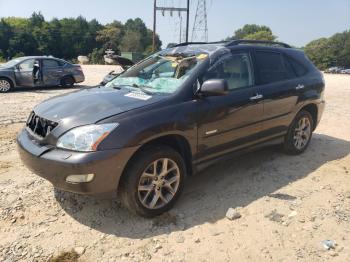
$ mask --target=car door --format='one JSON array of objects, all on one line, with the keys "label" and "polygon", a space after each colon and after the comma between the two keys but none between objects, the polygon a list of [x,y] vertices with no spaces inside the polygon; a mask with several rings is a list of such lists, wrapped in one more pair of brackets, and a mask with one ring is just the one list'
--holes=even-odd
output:
[{"label": "car door", "polygon": [[285,55],[280,52],[272,50],[260,50],[258,48],[255,52],[254,58],[256,66],[256,76],[260,91],[263,97],[264,115],[261,135],[267,139],[284,134],[287,130],[291,120],[291,115],[298,101],[298,88],[303,87],[301,82],[299,83],[288,61],[285,60]]},{"label": "car door", "polygon": [[249,144],[255,141],[261,128],[261,120],[263,116],[263,105],[260,103],[258,89],[254,84],[254,76],[250,53],[251,52],[246,51],[242,52],[235,52],[225,55],[214,64],[203,76],[203,81],[211,79],[224,79],[228,82],[229,90],[229,94],[222,96],[203,97],[197,100],[198,111],[200,115],[198,119],[198,149],[197,162],[216,157]]},{"label": "car door", "polygon": [[63,69],[60,62],[54,59],[43,59],[42,61],[43,75],[43,82],[45,86],[52,86],[59,85],[61,80],[63,76]]},{"label": "car door", "polygon": [[28,59],[20,63],[16,66],[15,73],[16,82],[18,86],[28,87],[32,87],[34,86],[33,71],[33,67],[35,60],[36,59]]}]

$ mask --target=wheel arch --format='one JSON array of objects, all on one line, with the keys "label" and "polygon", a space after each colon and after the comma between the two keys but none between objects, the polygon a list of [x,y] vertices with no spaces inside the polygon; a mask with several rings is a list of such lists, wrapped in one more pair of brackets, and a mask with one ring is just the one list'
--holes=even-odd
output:
[{"label": "wheel arch", "polygon": [[318,108],[316,104],[312,103],[305,105],[299,110],[299,112],[302,111],[306,111],[310,113],[312,117],[313,123],[313,130],[315,130],[317,124],[318,114]]},{"label": "wheel arch", "polygon": [[7,76],[0,76],[0,79],[3,79],[9,81],[10,84],[12,88],[15,87],[15,81],[14,80]]},{"label": "wheel arch", "polygon": [[[183,157],[186,167],[187,175],[192,175],[193,171],[192,162],[192,154],[190,145],[188,141],[184,136],[177,134],[169,134],[154,138],[148,141],[138,148],[136,151],[128,161],[125,166],[120,180],[121,181],[127,170],[132,163],[135,158],[138,154],[140,152],[148,148],[159,145],[164,145],[170,147],[176,151]],[[120,182],[119,183],[118,187],[120,186]]]},{"label": "wheel arch", "polygon": [[62,76],[60,80],[60,84],[64,78],[69,77],[73,79],[75,84],[76,82],[76,80],[73,74],[66,74]]}]

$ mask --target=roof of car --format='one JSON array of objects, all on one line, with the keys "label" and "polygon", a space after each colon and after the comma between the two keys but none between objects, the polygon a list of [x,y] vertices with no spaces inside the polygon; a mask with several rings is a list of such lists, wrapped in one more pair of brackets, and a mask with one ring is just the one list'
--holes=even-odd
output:
[{"label": "roof of car", "polygon": [[227,41],[209,42],[186,42],[178,44],[172,47],[188,46],[191,45],[203,46],[212,45],[229,47],[234,46],[245,44],[254,45],[263,45],[267,46],[278,47],[291,48],[291,46],[285,43],[281,42],[272,41],[258,40],[241,39],[238,39],[234,40]]},{"label": "roof of car", "polygon": [[295,51],[296,50],[289,45],[281,42],[266,41],[254,40],[241,40],[224,41],[216,42],[191,42],[181,43],[170,48],[163,50],[158,53],[161,55],[198,55],[204,53],[208,55],[211,61],[220,56],[226,53],[229,53],[231,49],[240,48],[259,47],[268,49],[285,50]]},{"label": "roof of car", "polygon": [[32,58],[37,59],[44,58],[49,59],[53,59],[62,60],[52,56],[25,56],[23,57],[19,57],[15,59],[22,59],[20,60],[29,59],[34,59]]}]

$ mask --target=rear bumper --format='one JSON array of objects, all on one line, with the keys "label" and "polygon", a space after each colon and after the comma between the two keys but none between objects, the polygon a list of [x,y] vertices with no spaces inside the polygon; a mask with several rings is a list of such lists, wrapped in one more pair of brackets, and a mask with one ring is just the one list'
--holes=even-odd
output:
[{"label": "rear bumper", "polygon": [[83,73],[79,74],[75,74],[74,77],[76,83],[80,83],[85,81],[85,77]]},{"label": "rear bumper", "polygon": [[[94,195],[101,197],[113,197],[117,190],[120,178],[122,174],[126,164],[130,158],[137,149],[137,147],[93,152],[76,152],[63,150],[55,148],[42,147],[36,144],[31,138],[27,131],[23,129],[17,138],[18,149],[22,162],[34,173],[46,179],[52,183],[54,187],[67,191],[81,194]],[[74,184],[65,182],[68,175],[78,175],[80,174],[94,174],[94,179],[90,182],[80,183]]]},{"label": "rear bumper", "polygon": [[321,101],[321,102],[317,104],[317,122],[315,126],[315,128],[316,128],[320,121],[323,114],[325,108],[325,104],[326,104],[324,100]]}]

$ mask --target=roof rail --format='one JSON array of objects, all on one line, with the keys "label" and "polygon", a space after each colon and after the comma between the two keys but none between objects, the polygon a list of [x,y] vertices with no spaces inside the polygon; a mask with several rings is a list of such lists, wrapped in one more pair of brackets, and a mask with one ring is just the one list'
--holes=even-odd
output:
[{"label": "roof rail", "polygon": [[229,42],[226,46],[233,46],[241,44],[262,44],[274,46],[280,46],[286,48],[291,48],[291,46],[287,44],[280,42],[269,41],[257,40],[251,40],[239,39],[237,40],[233,40]]},{"label": "roof rail", "polygon": [[177,44],[171,47],[178,47],[190,45],[195,45],[198,44],[196,45],[204,44],[202,45],[207,44],[216,44],[227,43],[227,41],[219,41],[215,42],[185,42]]}]

